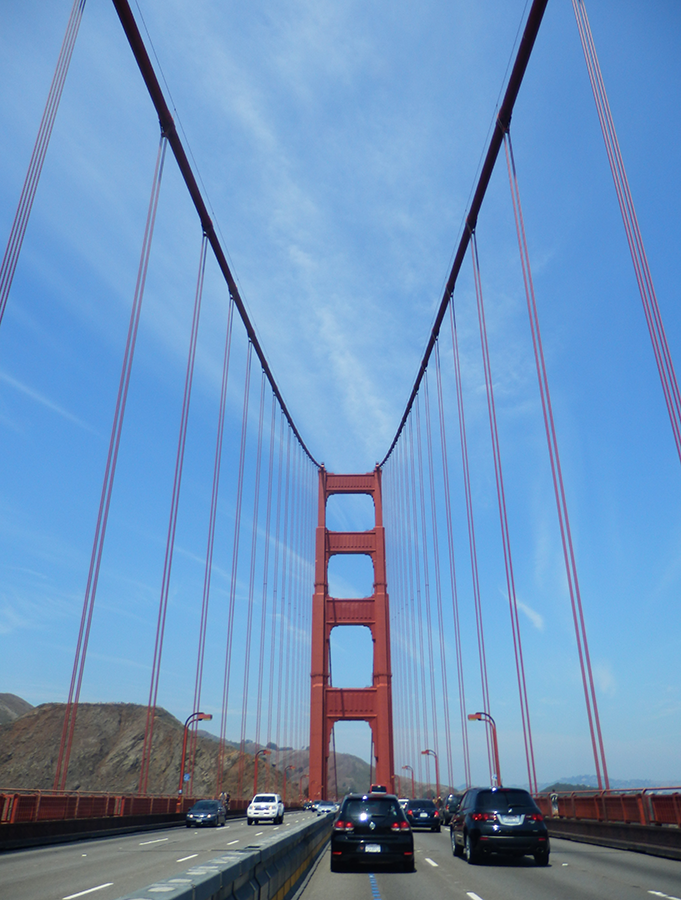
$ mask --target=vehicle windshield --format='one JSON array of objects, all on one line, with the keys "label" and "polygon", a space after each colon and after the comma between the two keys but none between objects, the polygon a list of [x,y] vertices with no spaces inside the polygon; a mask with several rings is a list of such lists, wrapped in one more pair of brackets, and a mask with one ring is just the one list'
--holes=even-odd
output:
[{"label": "vehicle windshield", "polygon": [[268,794],[263,794],[261,795],[256,795],[253,799],[253,803],[276,803],[276,796]]},{"label": "vehicle windshield", "polygon": [[393,818],[397,820],[403,820],[403,815],[396,799],[366,799],[360,799],[348,800],[345,806],[343,813],[346,817],[356,820],[361,821],[378,818],[387,817]]},{"label": "vehicle windshield", "polygon": [[509,789],[511,790],[491,790],[481,791],[478,795],[476,803],[476,808],[480,810],[504,812],[519,808],[534,808],[535,804],[530,795],[527,791]]},{"label": "vehicle windshield", "polygon": [[213,810],[217,808],[217,801],[213,800],[201,800],[195,804],[192,808],[194,810]]}]

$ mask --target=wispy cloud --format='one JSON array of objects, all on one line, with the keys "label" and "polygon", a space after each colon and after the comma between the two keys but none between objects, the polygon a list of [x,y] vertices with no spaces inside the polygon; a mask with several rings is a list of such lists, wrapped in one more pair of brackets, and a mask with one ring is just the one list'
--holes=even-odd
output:
[{"label": "wispy cloud", "polygon": [[6,373],[0,371],[0,380],[40,405],[64,419],[71,422],[80,428],[92,433],[97,433],[95,429],[85,422],[67,410],[55,403],[47,397],[14,378]]}]

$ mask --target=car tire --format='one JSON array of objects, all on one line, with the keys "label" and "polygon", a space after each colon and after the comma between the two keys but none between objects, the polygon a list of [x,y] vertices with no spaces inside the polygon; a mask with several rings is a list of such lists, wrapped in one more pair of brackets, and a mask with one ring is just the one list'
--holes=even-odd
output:
[{"label": "car tire", "polygon": [[415,870],[415,864],[413,859],[404,862],[403,868],[406,873],[413,873]]},{"label": "car tire", "polygon": [[549,856],[550,854],[548,850],[541,850],[534,853],[534,858],[536,865],[541,866],[548,866],[549,862]]},{"label": "car tire", "polygon": [[343,871],[343,866],[341,862],[332,856],[330,862],[330,871],[337,873]]},{"label": "car tire", "polygon": [[455,837],[455,833],[451,830],[450,835],[453,856],[461,858],[464,854],[463,847],[456,843]]},{"label": "car tire", "polygon": [[464,850],[464,857],[469,865],[474,865],[478,864],[480,857],[479,852],[474,849],[469,835],[465,835]]},{"label": "car tire", "polygon": [[253,820],[249,818],[247,818],[247,825],[249,826],[253,825]]}]

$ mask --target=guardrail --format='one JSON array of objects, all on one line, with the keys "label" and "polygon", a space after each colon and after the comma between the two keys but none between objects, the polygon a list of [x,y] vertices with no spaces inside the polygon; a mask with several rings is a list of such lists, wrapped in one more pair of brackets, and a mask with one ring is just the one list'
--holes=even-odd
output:
[{"label": "guardrail", "polygon": [[269,898],[273,900],[287,900],[296,892],[312,866],[324,849],[331,833],[332,816],[325,816],[286,830],[286,834],[265,838],[256,845],[247,846],[242,850],[233,850],[166,880],[156,882],[142,890],[136,890],[120,900],[154,900],[160,895],[169,900],[216,900]]},{"label": "guardrail", "polygon": [[535,800],[545,816],[602,822],[659,826],[681,826],[681,787],[669,787],[665,788],[648,788],[621,792],[609,791],[578,791],[567,793],[540,794],[535,796]]},{"label": "guardrail", "polygon": [[[154,815],[166,815],[185,812],[201,797],[180,797],[173,795],[147,795],[112,793],[53,791],[33,791],[5,789],[0,792],[0,826],[20,823],[58,821],[77,819]],[[244,811],[248,800],[230,801],[230,811]]]}]

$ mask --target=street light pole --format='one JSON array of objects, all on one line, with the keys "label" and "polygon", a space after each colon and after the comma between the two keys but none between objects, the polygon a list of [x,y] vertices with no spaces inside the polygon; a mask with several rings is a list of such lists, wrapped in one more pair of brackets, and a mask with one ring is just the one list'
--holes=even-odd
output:
[{"label": "street light pole", "polygon": [[412,795],[412,799],[415,799],[415,791],[414,772],[413,768],[409,765],[403,765],[402,768],[411,772]]},{"label": "street light pole", "polygon": [[265,748],[261,748],[255,755],[254,764],[254,781],[253,796],[257,795],[257,787],[258,765],[258,760],[261,755],[264,756],[270,755],[271,751]]},{"label": "street light pole", "polygon": [[183,792],[184,774],[188,731],[188,727],[194,720],[212,720],[212,714],[201,712],[195,712],[188,717],[185,722],[184,727],[183,741],[181,757],[180,774],[178,789],[178,801],[181,797]]},{"label": "street light pole", "polygon": [[473,721],[478,720],[487,722],[491,729],[495,771],[493,775],[493,786],[502,786],[502,781],[500,771],[499,752],[498,748],[496,724],[493,718],[489,713],[483,712],[478,712],[468,715],[468,720]]},{"label": "street light pole", "polygon": [[435,760],[436,780],[436,798],[440,797],[439,767],[438,758],[437,753],[431,749],[427,749],[421,752],[422,755],[428,755],[433,756]]}]

